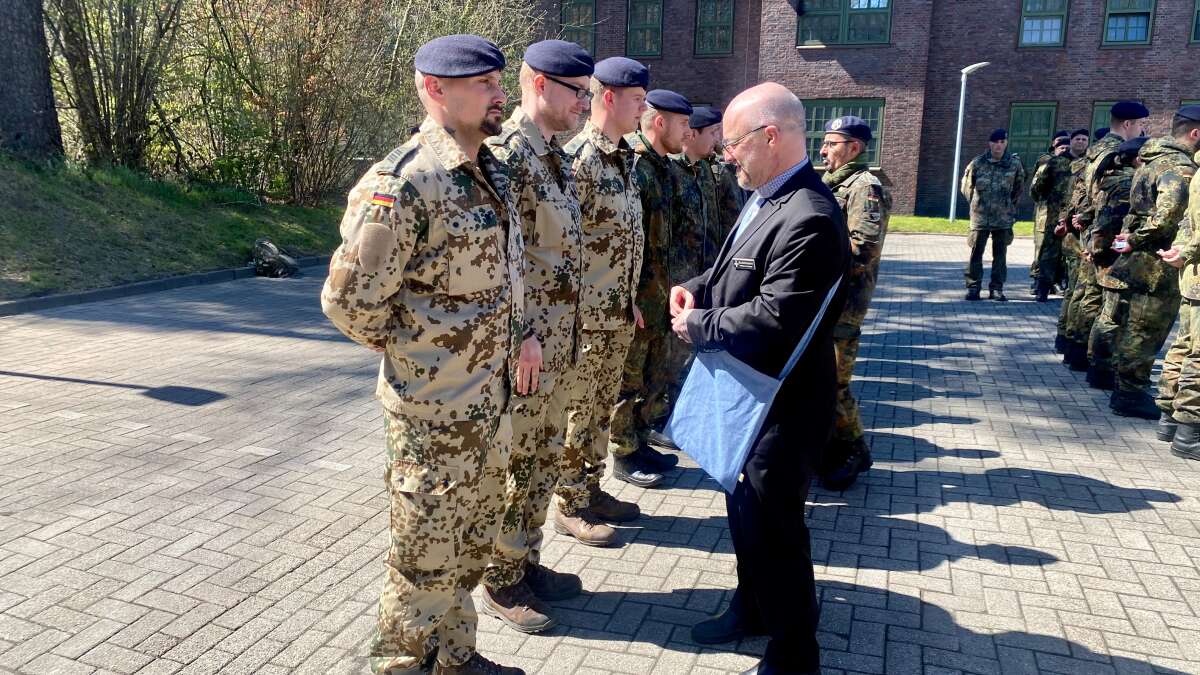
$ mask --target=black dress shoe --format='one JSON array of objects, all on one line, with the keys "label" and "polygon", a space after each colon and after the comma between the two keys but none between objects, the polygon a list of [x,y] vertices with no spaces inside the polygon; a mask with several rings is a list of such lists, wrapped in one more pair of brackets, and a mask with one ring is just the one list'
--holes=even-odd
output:
[{"label": "black dress shoe", "polygon": [[1005,302],[1008,300],[1007,298],[1001,289],[989,289],[989,299],[994,300],[1000,302]]},{"label": "black dress shoe", "polygon": [[643,488],[653,487],[662,482],[663,478],[661,474],[655,472],[641,462],[633,455],[623,457],[617,457],[614,461],[613,477],[624,482]]},{"label": "black dress shoe", "polygon": [[647,444],[641,444],[631,456],[644,468],[657,473],[661,473],[674,468],[678,463],[679,459],[677,455],[668,453],[661,452]]},{"label": "black dress shoe", "polygon": [[980,301],[980,289],[976,288],[968,288],[965,299],[968,301]]},{"label": "black dress shoe", "polygon": [[748,625],[746,621],[729,606],[725,611],[718,615],[695,624],[691,630],[691,639],[698,644],[717,644],[731,642],[747,636],[753,636],[765,634],[765,630],[759,626]]},{"label": "black dress shoe", "polygon": [[1153,398],[1144,392],[1130,392],[1114,390],[1110,398],[1109,407],[1116,414],[1120,416],[1141,418],[1151,420],[1158,420],[1161,413]]},{"label": "black dress shoe", "polygon": [[671,438],[660,432],[651,429],[646,435],[646,440],[648,444],[674,451],[682,451]]}]

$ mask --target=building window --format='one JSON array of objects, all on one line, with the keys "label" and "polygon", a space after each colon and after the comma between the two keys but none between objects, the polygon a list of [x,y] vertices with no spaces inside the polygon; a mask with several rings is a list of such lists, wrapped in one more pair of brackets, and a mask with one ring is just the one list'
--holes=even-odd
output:
[{"label": "building window", "polygon": [[1062,46],[1064,39],[1067,16],[1067,0],[1023,0],[1022,7],[1020,46]]},{"label": "building window", "polygon": [[884,99],[815,99],[804,101],[806,112],[806,137],[808,154],[814,165],[821,166],[823,162],[820,155],[820,147],[824,137],[826,123],[835,118],[850,115],[858,116],[868,123],[872,130],[872,140],[868,143],[864,158],[870,166],[879,166],[880,149],[883,132]]},{"label": "building window", "polygon": [[1107,45],[1138,44],[1149,44],[1151,39],[1152,16],[1154,11],[1154,0],[1107,0],[1103,43]]},{"label": "building window", "polygon": [[1092,130],[1093,136],[1097,129],[1109,127],[1111,120],[1111,108],[1116,102],[1115,100],[1094,102],[1092,113]]},{"label": "building window", "polygon": [[627,36],[626,53],[630,56],[660,56],[662,41],[662,0],[628,0]]},{"label": "building window", "polygon": [[1196,42],[1200,42],[1200,0],[1197,0],[1192,23],[1191,41]]},{"label": "building window", "polygon": [[562,39],[577,43],[583,47],[591,54],[595,55],[595,0],[563,0],[561,7],[561,15]]},{"label": "building window", "polygon": [[866,44],[884,44],[889,42],[890,36],[891,0],[812,0],[805,3],[805,13],[798,18],[797,45]]},{"label": "building window", "polygon": [[1046,153],[1053,136],[1056,113],[1056,103],[1013,103],[1011,110],[1008,132],[1009,138],[1008,151],[1018,155],[1028,174],[1032,174],[1035,167],[1037,158]]},{"label": "building window", "polygon": [[734,13],[734,0],[697,0],[697,18],[694,50],[696,55],[725,55],[732,54],[733,48]]}]

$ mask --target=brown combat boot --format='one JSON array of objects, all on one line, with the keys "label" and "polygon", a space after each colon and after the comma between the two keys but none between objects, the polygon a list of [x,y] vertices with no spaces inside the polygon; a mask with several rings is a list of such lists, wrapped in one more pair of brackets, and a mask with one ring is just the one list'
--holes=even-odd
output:
[{"label": "brown combat boot", "polygon": [[605,524],[589,508],[585,508],[568,515],[560,511],[555,518],[554,528],[557,533],[571,536],[587,546],[603,547],[611,545],[615,541],[616,532],[614,528]]},{"label": "brown combat boot", "polygon": [[553,627],[557,622],[548,615],[549,609],[539,600],[523,580],[514,585],[498,589],[494,589],[485,585],[483,595],[483,608],[485,613],[497,617],[508,626],[521,633],[532,634],[543,632]]},{"label": "brown combat boot", "polygon": [[433,669],[433,675],[526,675],[525,670],[514,667],[506,667],[495,663],[483,657],[477,651],[467,662],[454,666],[445,666],[439,663]]},{"label": "brown combat boot", "polygon": [[606,522],[623,523],[632,521],[640,517],[640,508],[636,503],[621,501],[604,491],[598,486],[589,486],[590,499],[589,508],[597,517]]},{"label": "brown combat boot", "polygon": [[563,600],[578,596],[582,591],[582,584],[580,578],[573,574],[556,572],[542,565],[526,563],[523,581],[536,597],[542,600],[551,601]]}]

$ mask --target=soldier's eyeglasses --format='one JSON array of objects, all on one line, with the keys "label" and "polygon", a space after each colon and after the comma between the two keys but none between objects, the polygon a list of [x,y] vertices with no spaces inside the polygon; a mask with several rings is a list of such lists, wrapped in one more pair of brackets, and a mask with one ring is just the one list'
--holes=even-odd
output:
[{"label": "soldier's eyeglasses", "polygon": [[591,101],[595,95],[590,90],[574,85],[558,79],[552,76],[543,74],[545,78],[573,91],[577,100]]},{"label": "soldier's eyeglasses", "polygon": [[854,141],[823,141],[820,147],[824,148],[828,147],[832,147],[837,145],[846,144],[853,142]]},{"label": "soldier's eyeglasses", "polygon": [[719,143],[719,148],[722,150],[726,150],[731,149],[745,140],[751,135],[766,128],[771,125],[762,125],[731,140],[724,141],[724,140]]}]

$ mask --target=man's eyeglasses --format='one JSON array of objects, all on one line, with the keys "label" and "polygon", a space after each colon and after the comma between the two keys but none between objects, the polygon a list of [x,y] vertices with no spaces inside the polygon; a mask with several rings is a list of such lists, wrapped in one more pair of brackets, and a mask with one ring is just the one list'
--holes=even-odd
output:
[{"label": "man's eyeglasses", "polygon": [[854,141],[823,141],[820,147],[823,148],[832,147],[838,145],[851,143]]},{"label": "man's eyeglasses", "polygon": [[726,150],[731,149],[745,140],[751,135],[766,128],[771,125],[761,125],[731,140],[722,140],[718,145],[721,150]]},{"label": "man's eyeglasses", "polygon": [[590,90],[566,82],[549,75],[543,74],[545,78],[573,91],[577,100],[584,100],[589,101],[593,99],[594,95]]}]

